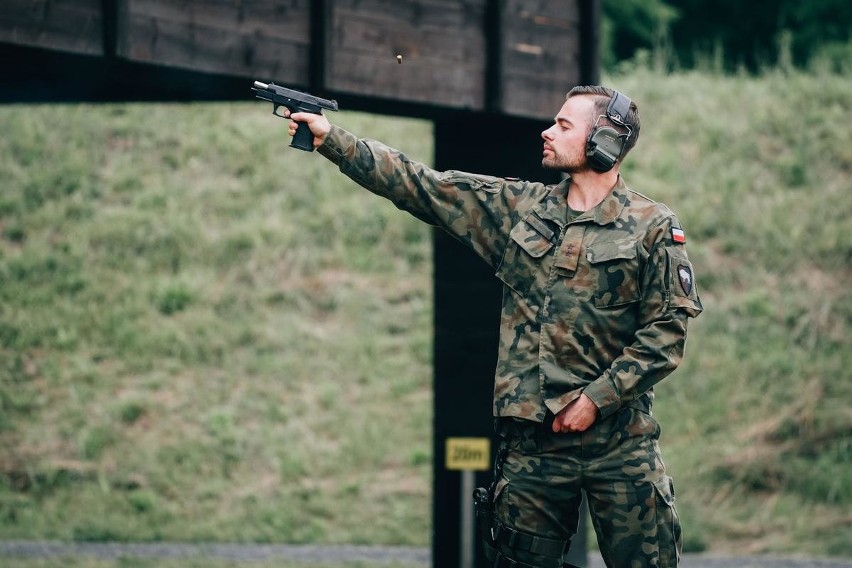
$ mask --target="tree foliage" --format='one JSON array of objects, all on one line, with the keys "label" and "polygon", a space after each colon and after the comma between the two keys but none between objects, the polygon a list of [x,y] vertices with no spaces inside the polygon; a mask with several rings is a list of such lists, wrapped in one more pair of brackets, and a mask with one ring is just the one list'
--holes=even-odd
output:
[{"label": "tree foliage", "polygon": [[820,57],[828,58],[835,67],[843,66],[851,57],[852,5],[846,0],[818,0],[807,2],[796,0],[754,0],[750,2],[730,0],[602,0],[602,60],[604,67],[611,67],[618,62],[634,57],[640,50],[651,50],[668,58],[667,63],[679,67],[694,68],[712,58],[721,59],[720,63],[728,70],[743,68],[754,71],[780,62],[803,66]]}]

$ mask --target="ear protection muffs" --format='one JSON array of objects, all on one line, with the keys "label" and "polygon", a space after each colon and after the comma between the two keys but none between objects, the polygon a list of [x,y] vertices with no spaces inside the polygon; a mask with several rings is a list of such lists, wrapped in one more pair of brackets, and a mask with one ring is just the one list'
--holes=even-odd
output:
[{"label": "ear protection muffs", "polygon": [[606,172],[613,168],[616,162],[621,156],[626,142],[632,134],[632,129],[626,122],[631,103],[631,99],[615,90],[606,111],[606,117],[615,124],[627,130],[627,134],[620,134],[613,126],[597,126],[601,116],[596,120],[587,141],[586,154],[590,167],[596,172]]}]

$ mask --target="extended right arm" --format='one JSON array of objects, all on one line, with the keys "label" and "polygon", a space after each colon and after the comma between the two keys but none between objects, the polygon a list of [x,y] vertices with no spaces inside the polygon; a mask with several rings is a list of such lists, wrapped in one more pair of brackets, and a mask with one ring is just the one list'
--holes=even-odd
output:
[{"label": "extended right arm", "polygon": [[292,118],[309,124],[314,134],[319,153],[335,163],[343,173],[373,193],[391,200],[397,207],[428,223],[441,227],[469,246],[492,266],[496,267],[500,262],[511,228],[517,220],[515,211],[519,200],[523,200],[530,183],[455,171],[439,172],[421,163],[410,160],[402,153],[373,140],[360,139],[340,128],[329,124],[321,115],[305,116],[297,112]]}]

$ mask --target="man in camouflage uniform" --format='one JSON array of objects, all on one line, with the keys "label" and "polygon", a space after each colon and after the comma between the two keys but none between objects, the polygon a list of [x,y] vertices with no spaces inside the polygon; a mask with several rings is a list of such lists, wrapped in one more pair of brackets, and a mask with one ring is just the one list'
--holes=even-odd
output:
[{"label": "man in camouflage uniform", "polygon": [[[613,121],[608,104],[618,93],[602,87],[577,87],[569,93],[552,126],[543,132],[543,166],[567,173],[566,179],[555,186],[454,171],[438,172],[374,141],[363,140],[329,123],[323,115],[295,113],[289,126],[292,136],[299,121],[309,124],[318,151],[354,181],[424,221],[447,230],[492,266],[504,286],[494,397],[495,422],[502,439],[492,489],[494,525],[486,543],[493,566],[558,568],[577,526],[581,491],[585,489],[603,558],[609,567],[677,566],[682,542],[672,483],[661,460],[658,445],[660,429],[651,412],[654,385],[671,372],[683,357],[688,317],[696,317],[702,309],[684,244],[686,236],[676,216],[666,207],[628,188],[618,172],[621,160],[637,141],[640,126],[637,106],[628,100],[622,120]],[[587,154],[591,129],[605,125],[615,128],[623,144],[611,169],[592,168]]]}]

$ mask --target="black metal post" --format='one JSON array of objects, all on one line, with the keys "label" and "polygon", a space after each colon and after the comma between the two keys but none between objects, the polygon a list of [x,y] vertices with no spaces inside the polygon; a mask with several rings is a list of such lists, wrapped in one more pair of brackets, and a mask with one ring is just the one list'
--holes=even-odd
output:
[{"label": "black metal post", "polygon": [[[449,568],[458,567],[461,524],[459,518],[460,499],[470,499],[471,495],[460,495],[459,472],[445,469],[445,442],[448,437],[487,437],[493,440],[492,399],[502,287],[489,266],[445,233],[435,230],[434,237],[435,334],[434,339],[434,466],[433,499],[433,567]],[[541,131],[548,123],[498,115],[468,115],[454,114],[435,120],[435,165],[438,170],[454,169],[555,183],[559,181],[559,174],[541,169]],[[585,516],[575,541],[573,560],[577,565],[585,565]],[[491,471],[476,472],[476,486],[487,486],[491,480]],[[477,568],[485,568],[487,564],[478,546],[474,560]]]}]

